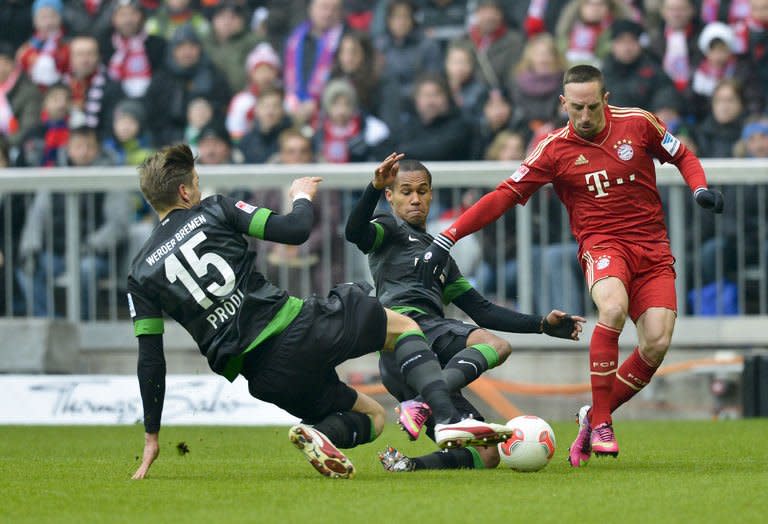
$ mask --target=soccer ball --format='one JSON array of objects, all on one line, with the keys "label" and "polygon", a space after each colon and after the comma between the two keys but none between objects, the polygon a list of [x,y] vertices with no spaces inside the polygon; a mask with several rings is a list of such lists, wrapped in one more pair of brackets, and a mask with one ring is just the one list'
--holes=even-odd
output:
[{"label": "soccer ball", "polygon": [[511,419],[506,425],[512,430],[512,436],[507,440],[497,445],[502,465],[518,471],[531,472],[540,470],[546,466],[554,454],[556,447],[555,435],[550,425],[538,416],[526,415]]}]

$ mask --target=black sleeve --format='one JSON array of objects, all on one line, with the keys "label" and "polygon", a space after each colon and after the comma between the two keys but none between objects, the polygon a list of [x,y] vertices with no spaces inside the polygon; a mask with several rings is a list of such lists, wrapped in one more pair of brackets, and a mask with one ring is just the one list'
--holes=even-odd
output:
[{"label": "black sleeve", "polygon": [[350,214],[346,224],[345,232],[345,236],[348,241],[357,245],[362,252],[368,253],[375,244],[377,233],[376,227],[370,222],[381,195],[382,191],[374,188],[372,183],[369,183],[360,199],[355,205]]},{"label": "black sleeve", "polygon": [[139,352],[137,368],[137,372],[144,413],[144,425],[146,433],[155,433],[159,432],[165,392],[165,385],[166,365],[164,357],[162,335],[138,335]]},{"label": "black sleeve", "polygon": [[514,333],[542,333],[543,316],[523,314],[490,302],[475,289],[470,289],[451,301],[470,316],[480,327]]},{"label": "black sleeve", "polygon": [[294,201],[292,211],[285,215],[270,214],[265,225],[263,239],[273,241],[285,244],[298,245],[306,241],[311,233],[314,221],[314,213],[311,201],[303,198]]}]

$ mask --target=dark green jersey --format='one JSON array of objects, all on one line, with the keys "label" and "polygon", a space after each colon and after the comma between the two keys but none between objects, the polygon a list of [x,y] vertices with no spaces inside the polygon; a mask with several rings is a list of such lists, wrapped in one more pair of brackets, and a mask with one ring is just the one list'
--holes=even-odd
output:
[{"label": "dark green jersey", "polygon": [[162,334],[163,330],[163,312],[181,324],[192,336],[214,371],[233,381],[241,367],[243,355],[270,336],[280,332],[296,317],[303,303],[269,282],[254,267],[256,254],[249,250],[244,234],[259,238],[264,238],[264,228],[271,211],[215,194],[189,210],[180,209],[172,211],[155,229],[133,261],[128,279],[128,300],[136,335]]},{"label": "dark green jersey", "polygon": [[369,264],[375,282],[377,295],[384,306],[398,310],[402,308],[415,308],[429,314],[444,317],[443,305],[451,302],[458,296],[470,289],[470,285],[460,272],[454,260],[450,259],[439,279],[439,286],[426,289],[422,286],[419,274],[415,271],[416,263],[434,238],[425,231],[417,228],[390,213],[375,214],[371,222],[376,230],[376,238],[368,253]]}]

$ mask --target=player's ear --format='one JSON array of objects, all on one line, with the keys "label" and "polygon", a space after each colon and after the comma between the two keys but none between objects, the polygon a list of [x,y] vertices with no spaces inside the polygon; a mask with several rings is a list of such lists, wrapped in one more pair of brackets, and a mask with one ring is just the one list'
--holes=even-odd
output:
[{"label": "player's ear", "polygon": [[561,94],[560,96],[559,94],[559,101],[562,106],[565,107],[566,103],[566,101],[565,97]]},{"label": "player's ear", "polygon": [[610,93],[611,95],[610,91],[606,91],[604,95],[603,96],[603,101],[606,105],[608,102],[608,100]]},{"label": "player's ear", "polygon": [[186,203],[190,203],[191,199],[190,191],[188,187],[184,184],[179,184],[177,191],[178,195],[182,202]]},{"label": "player's ear", "polygon": [[392,188],[389,186],[388,185],[385,189],[384,194],[387,201],[391,204],[392,200]]}]

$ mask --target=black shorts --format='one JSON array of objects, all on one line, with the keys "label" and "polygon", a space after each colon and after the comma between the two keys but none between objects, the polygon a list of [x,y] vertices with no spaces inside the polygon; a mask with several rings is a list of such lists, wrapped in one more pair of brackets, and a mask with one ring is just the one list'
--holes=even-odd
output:
[{"label": "black shorts", "polygon": [[438,357],[442,368],[459,351],[465,348],[467,344],[467,339],[472,332],[480,328],[478,326],[454,319],[437,317],[432,315],[427,315],[416,312],[409,312],[405,314],[416,321],[426,337],[429,344]]},{"label": "black shorts", "polygon": [[357,284],[338,284],[325,299],[314,296],[306,300],[298,316],[283,332],[254,350],[246,357],[242,373],[248,381],[250,394],[261,400],[272,403],[310,424],[316,423],[335,411],[348,411],[357,399],[357,392],[342,382],[335,371],[336,366],[347,360],[380,350],[385,344],[387,323],[385,310],[376,298],[367,295],[367,289]]}]

